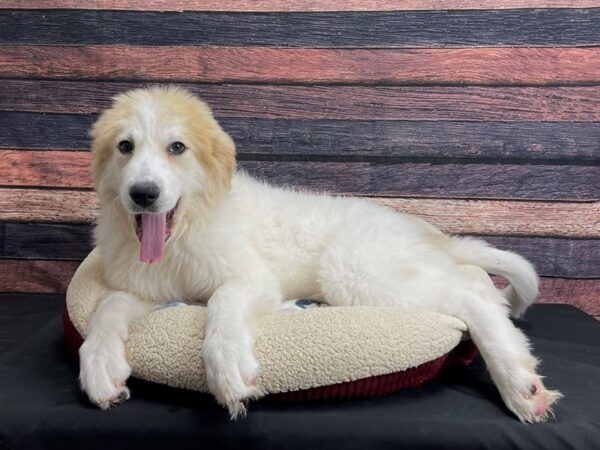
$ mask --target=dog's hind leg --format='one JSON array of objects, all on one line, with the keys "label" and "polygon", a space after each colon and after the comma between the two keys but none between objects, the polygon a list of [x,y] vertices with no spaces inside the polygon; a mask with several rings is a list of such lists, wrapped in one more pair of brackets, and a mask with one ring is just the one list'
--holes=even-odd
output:
[{"label": "dog's hind leg", "polygon": [[557,391],[547,390],[542,382],[542,377],[535,371],[538,361],[531,353],[528,338],[508,319],[509,307],[502,304],[502,295],[493,287],[482,284],[478,285],[474,283],[470,289],[455,288],[450,291],[448,300],[436,308],[439,312],[451,315],[464,321],[468,326],[470,335],[480,352],[506,406],[523,422],[544,422],[552,413],[552,406],[562,395]]},{"label": "dog's hind leg", "polygon": [[133,295],[120,291],[113,291],[106,295],[100,302],[89,323],[87,336],[79,351],[80,361],[80,382],[82,390],[86,393],[91,402],[104,409],[122,402],[128,399],[130,395],[125,383],[130,374],[131,370],[125,356],[125,345],[128,335],[128,325],[132,320],[145,314],[152,309],[153,305],[142,301]]},{"label": "dog's hind leg", "polygon": [[559,392],[546,390],[536,370],[537,361],[530,351],[527,337],[510,322],[507,300],[491,285],[464,275],[457,264],[434,252],[425,249],[412,252],[409,258],[394,257],[394,244],[381,239],[373,244],[359,245],[347,242],[333,243],[324,253],[319,274],[319,283],[323,297],[328,303],[341,306],[358,305],[389,306],[395,305],[427,309],[457,317],[467,324],[472,338],[482,354],[491,375],[507,407],[523,422],[542,422],[551,414],[551,405],[562,396]]}]

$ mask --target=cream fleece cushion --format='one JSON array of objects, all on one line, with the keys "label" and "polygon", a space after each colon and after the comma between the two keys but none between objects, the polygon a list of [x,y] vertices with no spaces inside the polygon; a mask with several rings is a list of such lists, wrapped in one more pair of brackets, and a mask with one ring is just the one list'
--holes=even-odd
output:
[{"label": "cream fleece cushion", "polygon": [[[289,312],[278,312],[263,318],[256,344],[256,353],[261,366],[261,374],[257,381],[267,393],[280,393],[336,384],[403,371],[438,358],[457,346],[466,330],[466,325],[455,318],[424,310],[386,307],[331,307]],[[130,326],[126,352],[134,376],[139,378],[176,387],[207,392],[207,388],[201,350],[204,337],[206,310],[205,306],[186,306],[157,309],[146,316],[136,320]],[[79,267],[67,291],[67,310],[72,323],[82,337],[86,336],[89,320],[98,302],[109,289],[104,285],[99,250],[95,249]],[[475,275],[491,282],[486,273],[479,268],[464,266]]]}]

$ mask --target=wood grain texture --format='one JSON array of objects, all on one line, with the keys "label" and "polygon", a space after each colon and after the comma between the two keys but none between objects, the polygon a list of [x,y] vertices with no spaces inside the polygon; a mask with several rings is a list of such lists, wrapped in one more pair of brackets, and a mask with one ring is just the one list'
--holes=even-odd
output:
[{"label": "wood grain texture", "polygon": [[[403,121],[279,120],[236,118],[221,118],[220,123],[235,140],[238,154],[246,158],[288,155],[327,158],[345,158],[349,160],[376,158],[440,158],[493,159],[508,163],[515,161],[573,160],[594,162],[600,159],[600,123],[542,122],[491,122]],[[87,135],[95,117],[87,115],[48,114],[15,112],[0,112],[0,148],[45,149],[86,149],[91,144]]]},{"label": "wood grain texture", "polygon": [[586,203],[563,203],[487,200],[418,199],[396,198],[369,198],[371,200],[400,212],[415,215],[435,225],[445,232],[454,234],[550,236],[577,237],[600,238],[600,202]]},{"label": "wood grain texture", "polygon": [[[435,225],[445,232],[454,234],[550,236],[559,237],[600,238],[600,202],[583,203],[479,200],[426,199],[389,198],[367,197],[366,199],[391,208],[399,212],[416,215]],[[79,191],[0,188],[0,221],[90,223],[97,218],[99,206],[95,193],[87,191]]]},{"label": "wood grain texture", "polygon": [[524,256],[533,263],[540,276],[572,278],[600,278],[600,240],[553,238],[535,238],[521,237],[487,236],[485,240],[498,248],[515,252]]},{"label": "wood grain texture", "polygon": [[[589,278],[600,278],[600,239],[576,239],[541,237],[489,236],[485,239],[496,247],[516,252],[524,256],[533,263],[541,276]],[[82,260],[92,249],[91,228],[88,224],[49,224],[4,222],[3,240],[0,253],[0,258],[23,259],[49,259]]]},{"label": "wood grain texture", "polygon": [[[545,121],[600,122],[600,86],[574,87],[506,87],[500,88],[478,87],[426,87],[294,86],[226,85],[189,85],[189,89],[209,103],[219,117],[275,119],[312,119],[439,121],[498,121],[502,122]],[[140,87],[139,83],[86,82],[3,80],[3,91],[0,97],[0,111],[14,111],[83,114],[97,113],[110,106],[112,96],[133,88]]]},{"label": "wood grain texture", "polygon": [[79,264],[78,261],[22,260],[0,260],[0,292],[52,293],[65,293],[68,285]]},{"label": "wood grain texture", "polygon": [[[584,166],[552,165],[527,165],[406,163],[337,162],[301,161],[249,161],[241,160],[239,166],[254,176],[277,184],[337,193],[379,196],[515,199],[546,200],[596,200],[600,198],[600,165]],[[0,150],[0,169],[4,176],[2,182],[4,186],[29,187],[92,188],[89,171],[91,156],[90,152]]]},{"label": "wood grain texture", "polygon": [[97,218],[99,208],[99,204],[95,193],[90,191],[49,190],[31,189],[0,188],[0,221],[45,222],[64,223],[90,223]]},{"label": "wood grain texture", "polygon": [[494,48],[383,50],[251,48],[144,47],[114,46],[49,46],[9,45],[3,47],[0,57],[0,77],[39,78],[172,81],[224,83],[252,82],[275,83],[346,83],[409,84],[472,84],[535,85],[592,83],[600,81],[600,48]]},{"label": "wood grain texture", "polygon": [[[595,317],[600,320],[600,298],[598,294],[600,293],[600,279],[594,279],[587,280],[577,279],[548,278],[541,277],[540,282],[540,293],[535,303],[564,304],[570,304]],[[497,277],[493,277],[495,284],[501,288],[507,285],[506,281]]]},{"label": "wood grain texture", "polygon": [[600,166],[545,166],[523,165],[467,164],[421,164],[415,163],[395,164],[319,162],[293,162],[241,161],[240,166],[251,174],[279,185],[286,185],[338,193],[387,196],[423,197],[518,199],[545,200],[597,200],[600,196]]},{"label": "wood grain texture", "polygon": [[0,258],[11,259],[21,259],[82,260],[92,249],[92,238],[91,234],[92,228],[89,224],[80,225],[57,223],[52,224],[34,223],[16,223],[9,222],[3,223],[4,231],[4,237],[0,254]]},{"label": "wood grain texture", "polygon": [[0,150],[0,172],[2,176],[0,183],[5,186],[35,186],[81,188],[91,188],[92,184],[90,172],[91,154],[87,152],[50,151],[35,151],[31,152],[6,149],[8,150]]},{"label": "wood grain texture", "polygon": [[600,1],[596,0],[505,0],[501,2],[493,0],[329,0],[197,0],[192,2],[186,0],[15,0],[4,0],[0,5],[0,9],[80,9],[174,11],[226,11],[249,12],[269,12],[370,11],[446,10],[540,8],[577,8],[600,7]]},{"label": "wood grain texture", "polygon": [[540,295],[536,303],[567,303],[575,306],[600,320],[600,280],[581,280],[554,278],[541,278]]},{"label": "wood grain texture", "polygon": [[597,24],[600,20],[600,8],[584,9],[537,9],[479,10],[380,12],[342,12],[288,13],[158,12],[63,10],[0,10],[0,43],[47,45],[115,44],[154,45],[233,46],[237,47],[258,46],[330,48],[422,48],[479,46],[510,47],[595,46],[600,44],[600,35]]},{"label": "wood grain texture", "polygon": [[[0,147],[7,148],[52,149],[87,149],[90,145],[89,132],[96,117],[91,115],[50,114],[18,112],[0,112]],[[0,98],[4,95],[2,91]]]}]

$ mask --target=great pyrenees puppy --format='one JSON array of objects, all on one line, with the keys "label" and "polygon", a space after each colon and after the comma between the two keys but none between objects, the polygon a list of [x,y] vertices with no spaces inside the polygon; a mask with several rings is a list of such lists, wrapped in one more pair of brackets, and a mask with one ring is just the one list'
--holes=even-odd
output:
[{"label": "great pyrenees puppy", "polygon": [[[335,305],[396,305],[423,308],[457,317],[465,322],[507,407],[523,422],[545,421],[560,393],[545,389],[526,336],[514,326],[508,316],[520,317],[538,294],[538,278],[531,264],[519,255],[493,248],[480,240],[448,236],[423,221],[361,199],[328,196],[272,186],[236,171],[235,144],[215,120],[208,106],[186,90],[174,86],[132,90],[115,98],[112,107],[103,113],[92,129],[93,177],[102,209],[94,234],[101,252],[105,276],[112,291],[101,301],[90,322],[88,336],[80,350],[80,384],[92,402],[105,409],[130,397],[125,383],[131,372],[124,353],[130,321],[151,311],[158,304],[173,300],[206,303],[208,308],[206,336],[203,352],[209,389],[220,404],[227,407],[232,418],[245,415],[245,400],[263,395],[255,381],[260,369],[253,351],[259,318],[277,309],[284,299],[313,298]],[[510,287],[501,292],[459,271],[459,264],[472,264],[509,279]]]}]

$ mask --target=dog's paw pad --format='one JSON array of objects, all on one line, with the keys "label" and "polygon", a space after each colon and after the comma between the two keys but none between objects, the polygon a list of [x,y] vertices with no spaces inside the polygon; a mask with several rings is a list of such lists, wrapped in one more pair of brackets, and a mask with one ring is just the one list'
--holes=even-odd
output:
[{"label": "dog's paw pad", "polygon": [[519,411],[515,411],[521,421],[527,423],[544,422],[553,416],[552,406],[563,396],[560,392],[546,389],[542,382],[538,380],[529,387],[528,393],[523,396],[523,401],[520,406]]}]

